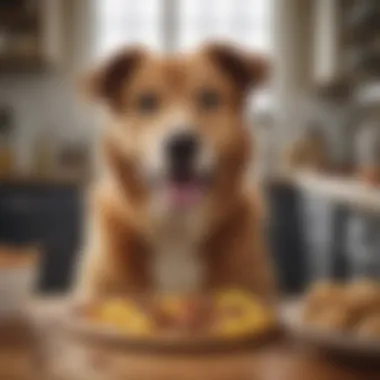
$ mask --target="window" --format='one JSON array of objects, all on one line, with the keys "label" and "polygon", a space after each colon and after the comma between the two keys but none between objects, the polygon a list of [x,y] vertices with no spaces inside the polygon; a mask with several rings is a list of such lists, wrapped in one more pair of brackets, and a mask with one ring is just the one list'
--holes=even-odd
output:
[{"label": "window", "polygon": [[164,50],[168,49],[168,41],[165,41],[165,28],[169,18],[174,18],[170,24],[175,49],[188,49],[207,39],[220,39],[233,41],[251,48],[255,48],[269,53],[271,47],[270,34],[270,29],[271,0],[96,0],[97,8],[97,23],[98,37],[97,50],[100,55],[106,54],[120,46],[131,43],[142,43],[156,49]]},{"label": "window", "polygon": [[[208,39],[231,41],[247,47],[262,51],[266,53],[271,53],[271,0],[96,0],[97,28],[98,34],[97,39],[96,56],[104,56],[126,44],[141,43],[157,50],[187,50]],[[266,91],[256,97],[258,107],[266,109],[270,108],[271,100],[270,94]]]},{"label": "window", "polygon": [[119,47],[128,44],[141,43],[156,49],[162,48],[162,40],[161,25],[163,10],[162,5],[163,1],[157,0],[96,0],[96,15],[97,19],[96,22],[98,34],[96,40],[97,40],[96,53],[97,56],[104,56],[115,50]]},{"label": "window", "polygon": [[179,3],[178,42],[179,48],[190,48],[206,39],[217,39],[233,41],[251,48],[255,48],[267,52],[270,50],[270,1],[265,0],[182,0]]}]

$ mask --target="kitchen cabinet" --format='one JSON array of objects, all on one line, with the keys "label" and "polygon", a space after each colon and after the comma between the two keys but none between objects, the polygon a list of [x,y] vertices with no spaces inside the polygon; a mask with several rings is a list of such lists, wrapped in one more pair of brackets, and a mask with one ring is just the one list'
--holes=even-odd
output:
[{"label": "kitchen cabinet", "polygon": [[302,207],[300,191],[292,186],[275,181],[268,181],[266,188],[266,192],[269,210],[268,239],[275,266],[280,288],[285,294],[298,294],[303,292],[308,281],[307,264],[307,244],[304,236],[301,215],[302,215],[301,208]]},{"label": "kitchen cabinet", "polygon": [[40,264],[39,289],[46,292],[65,291],[69,286],[76,255],[81,237],[82,215],[82,188],[79,184],[69,183],[9,183],[0,181],[0,244],[28,245],[35,244],[41,248],[42,254]]},{"label": "kitchen cabinet", "polygon": [[65,14],[63,4],[63,0],[25,0],[10,2],[11,1],[0,2],[0,72],[7,72],[11,71],[43,69],[53,67],[61,63],[63,52],[63,37],[62,28]]}]

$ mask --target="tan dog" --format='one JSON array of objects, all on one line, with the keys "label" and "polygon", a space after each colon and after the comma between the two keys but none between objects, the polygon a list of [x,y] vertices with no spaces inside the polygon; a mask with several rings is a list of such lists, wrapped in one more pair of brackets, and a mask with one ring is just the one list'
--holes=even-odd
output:
[{"label": "tan dog", "polygon": [[128,49],[117,55],[89,77],[86,86],[92,97],[108,107],[110,119],[103,138],[105,172],[96,186],[90,203],[88,233],[85,245],[76,289],[79,295],[87,298],[131,291],[169,291],[192,292],[234,285],[248,288],[267,298],[273,295],[273,280],[261,229],[262,225],[258,199],[244,188],[244,179],[250,158],[251,142],[243,118],[243,107],[248,90],[260,84],[267,75],[267,64],[262,58],[246,54],[233,48],[215,44],[206,46],[194,54],[162,58],[138,49]]}]

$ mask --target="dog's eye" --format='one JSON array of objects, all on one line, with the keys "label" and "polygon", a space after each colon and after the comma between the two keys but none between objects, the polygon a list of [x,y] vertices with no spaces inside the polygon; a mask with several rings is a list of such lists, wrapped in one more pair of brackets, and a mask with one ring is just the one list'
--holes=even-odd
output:
[{"label": "dog's eye", "polygon": [[198,93],[197,98],[197,102],[200,108],[204,110],[213,110],[217,108],[220,104],[220,97],[218,93],[216,91],[212,90],[202,90]]},{"label": "dog's eye", "polygon": [[153,93],[145,93],[147,94],[143,94],[138,98],[138,102],[137,104],[138,110],[142,113],[147,114],[155,112],[158,109],[159,105],[159,99],[157,95]]}]

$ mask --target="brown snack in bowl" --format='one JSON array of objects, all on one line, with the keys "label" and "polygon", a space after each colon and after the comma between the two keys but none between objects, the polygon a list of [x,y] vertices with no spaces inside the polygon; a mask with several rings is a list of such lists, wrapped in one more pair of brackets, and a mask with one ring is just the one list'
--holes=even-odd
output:
[{"label": "brown snack in bowl", "polygon": [[304,321],[310,326],[325,330],[338,331],[345,331],[349,330],[352,326],[354,322],[352,316],[345,307],[342,307],[341,305],[337,305],[334,307],[330,307],[327,309],[321,311],[314,316],[314,318],[310,318]]},{"label": "brown snack in bowl", "polygon": [[357,319],[360,319],[377,309],[380,309],[380,287],[378,283],[370,279],[363,278],[355,281],[347,285],[345,295],[345,303],[349,309],[350,312],[355,315]]},{"label": "brown snack in bowl", "polygon": [[357,325],[355,329],[355,333],[360,337],[367,338],[380,338],[380,313],[378,312],[379,313],[372,314],[362,319]]},{"label": "brown snack in bowl", "polygon": [[326,282],[318,282],[314,284],[308,292],[305,300],[305,304],[303,312],[303,318],[305,321],[316,318],[318,314],[322,313],[326,309],[330,307],[335,307],[338,305],[343,303],[344,297],[344,290],[342,286],[337,283],[330,282],[324,281]]}]

